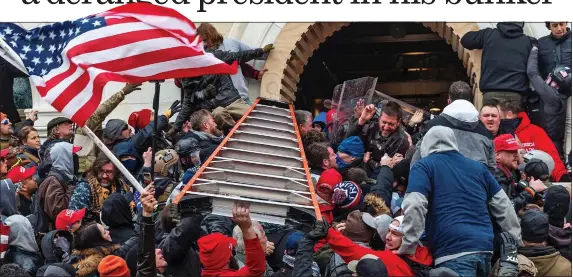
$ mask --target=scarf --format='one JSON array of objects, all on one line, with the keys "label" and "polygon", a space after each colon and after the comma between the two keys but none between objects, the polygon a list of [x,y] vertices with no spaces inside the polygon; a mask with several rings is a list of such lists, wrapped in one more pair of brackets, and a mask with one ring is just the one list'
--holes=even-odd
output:
[{"label": "scarf", "polygon": [[[109,189],[105,188],[100,184],[98,180],[93,174],[89,173],[86,177],[90,187],[91,201],[92,204],[91,211],[95,213],[100,214],[103,202],[111,193]],[[111,184],[112,188],[115,184]]]},{"label": "scarf", "polygon": [[[294,268],[295,257],[289,256],[291,255],[284,254],[283,257],[283,262],[287,265],[292,268]],[[313,261],[312,264],[313,277],[319,277],[321,276],[320,271],[320,269],[317,263]]]}]

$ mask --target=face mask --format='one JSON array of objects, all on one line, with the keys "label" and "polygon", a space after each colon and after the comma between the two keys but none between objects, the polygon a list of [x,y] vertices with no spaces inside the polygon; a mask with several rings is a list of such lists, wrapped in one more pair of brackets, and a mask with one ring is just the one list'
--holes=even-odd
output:
[{"label": "face mask", "polygon": [[339,169],[339,170],[343,170],[351,165],[349,164],[351,163],[348,163],[341,159],[339,155],[337,153],[336,158],[336,162]]},{"label": "face mask", "polygon": [[138,163],[137,160],[130,159],[121,162],[128,171],[134,175],[135,172],[137,168]]}]

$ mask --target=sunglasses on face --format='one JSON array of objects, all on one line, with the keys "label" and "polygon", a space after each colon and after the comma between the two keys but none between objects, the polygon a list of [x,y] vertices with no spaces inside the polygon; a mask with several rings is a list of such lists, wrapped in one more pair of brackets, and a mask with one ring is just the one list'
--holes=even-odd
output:
[{"label": "sunglasses on face", "polygon": [[10,123],[9,119],[5,118],[7,119],[3,119],[0,123],[3,125],[9,125]]}]

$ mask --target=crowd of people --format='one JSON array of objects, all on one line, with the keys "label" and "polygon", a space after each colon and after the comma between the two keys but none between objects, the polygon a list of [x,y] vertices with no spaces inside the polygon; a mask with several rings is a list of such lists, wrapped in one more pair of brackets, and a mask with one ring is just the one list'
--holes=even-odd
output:
[{"label": "crowd of people", "polygon": [[[379,108],[360,99],[351,111],[332,103],[318,115],[299,109],[295,114],[322,218],[307,226],[276,225],[251,220],[248,203],[235,203],[232,218],[177,208],[173,200],[222,141],[250,105],[245,77],[258,79],[265,74],[245,62],[266,57],[274,45],[253,49],[238,41],[224,38],[211,24],[203,23],[198,29],[207,50],[225,62],[238,61],[241,66],[237,75],[209,75],[175,80],[185,97],[158,116],[148,108],[131,114],[128,119],[105,119],[127,96],[140,88],[140,84],[129,84],[102,103],[85,124],[97,134],[128,171],[146,188],[138,192],[105,154],[68,118],[56,117],[47,124],[47,139],[42,143],[34,124],[38,116],[32,111],[25,120],[14,125],[5,113],[0,113],[0,220],[0,276],[421,276],[571,276],[571,152],[570,148],[571,32],[566,23],[547,22],[551,34],[536,42],[523,34],[523,23],[498,23],[498,28],[466,33],[461,42],[467,49],[484,49],[480,85],[485,103],[477,111],[471,86],[461,80],[450,85],[448,105],[432,119],[419,110],[407,119],[398,103],[385,100]],[[154,137],[155,117],[160,135]],[[157,154],[151,150],[154,138],[157,143]],[[543,118],[539,126],[530,117]]]}]

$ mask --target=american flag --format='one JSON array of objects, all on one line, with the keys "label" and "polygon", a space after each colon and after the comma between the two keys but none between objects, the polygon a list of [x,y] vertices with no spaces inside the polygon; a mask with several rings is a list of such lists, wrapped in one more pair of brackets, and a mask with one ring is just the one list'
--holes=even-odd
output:
[{"label": "american flag", "polygon": [[228,65],[203,50],[203,43],[197,34],[195,24],[173,9],[146,3],[133,3],[123,5],[102,13],[72,21],[59,22],[29,30],[24,29],[14,23],[0,23],[0,42],[12,60],[21,63],[15,66],[26,70],[42,97],[55,108],[82,127],[101,102],[104,87],[109,81],[139,83],[146,81],[198,76],[208,74],[235,74],[237,69],[236,63]]}]

